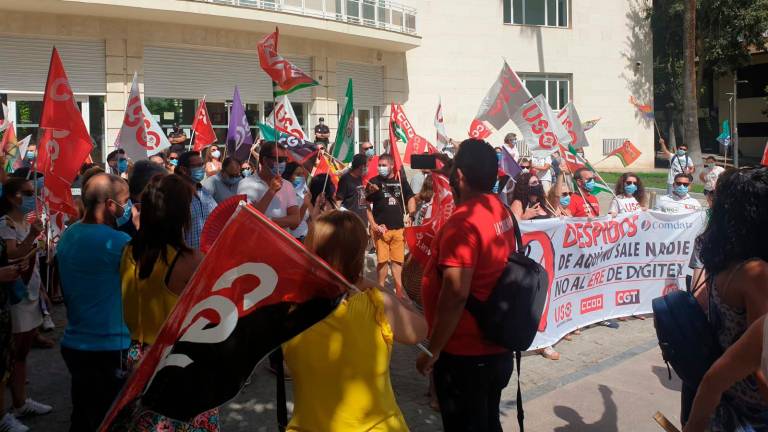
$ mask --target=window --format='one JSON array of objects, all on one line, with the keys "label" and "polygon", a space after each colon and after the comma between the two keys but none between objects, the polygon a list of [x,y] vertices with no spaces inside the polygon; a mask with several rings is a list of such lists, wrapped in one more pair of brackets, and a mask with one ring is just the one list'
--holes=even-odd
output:
[{"label": "window", "polygon": [[504,23],[509,24],[531,25],[555,27],[568,27],[568,0],[503,0],[503,15]]},{"label": "window", "polygon": [[520,77],[533,97],[540,95],[544,95],[553,110],[561,110],[570,100],[570,78],[563,76],[536,75],[530,74],[520,74]]},{"label": "window", "polygon": [[766,89],[768,86],[768,63],[762,63],[764,64],[751,65],[738,69],[738,81],[746,81],[746,83],[738,83],[738,99],[749,98],[767,97]]}]

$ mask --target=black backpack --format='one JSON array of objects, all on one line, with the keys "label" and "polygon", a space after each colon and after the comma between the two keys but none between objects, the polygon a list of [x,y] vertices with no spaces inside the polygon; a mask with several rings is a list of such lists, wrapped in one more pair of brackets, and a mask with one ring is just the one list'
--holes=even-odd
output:
[{"label": "black backpack", "polygon": [[524,414],[520,382],[521,352],[527,350],[535,338],[547,299],[549,284],[547,271],[536,261],[528,257],[530,246],[523,246],[522,237],[516,218],[509,212],[513,223],[516,246],[515,252],[509,256],[506,265],[491,294],[485,302],[470,294],[465,307],[474,317],[485,338],[514,352],[516,364],[518,386],[516,399],[518,424],[521,432],[524,432]]}]

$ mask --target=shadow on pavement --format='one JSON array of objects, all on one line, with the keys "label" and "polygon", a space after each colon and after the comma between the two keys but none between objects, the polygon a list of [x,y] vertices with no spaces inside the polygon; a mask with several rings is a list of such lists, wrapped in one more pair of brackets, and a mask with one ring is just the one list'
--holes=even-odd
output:
[{"label": "shadow on pavement", "polygon": [[585,423],[582,417],[578,412],[571,408],[566,406],[555,406],[553,409],[555,415],[569,424],[555,428],[554,432],[609,432],[618,431],[618,422],[617,407],[612,397],[613,393],[611,389],[604,385],[599,385],[599,390],[603,399],[604,411],[601,417],[597,422],[589,424]]},{"label": "shadow on pavement", "polygon": [[[669,369],[665,367],[657,366],[652,366],[651,371],[658,377],[661,384],[666,388],[670,390],[677,391],[681,391],[681,381],[677,377],[675,373]],[[670,380],[670,373],[672,374],[672,378]]]}]

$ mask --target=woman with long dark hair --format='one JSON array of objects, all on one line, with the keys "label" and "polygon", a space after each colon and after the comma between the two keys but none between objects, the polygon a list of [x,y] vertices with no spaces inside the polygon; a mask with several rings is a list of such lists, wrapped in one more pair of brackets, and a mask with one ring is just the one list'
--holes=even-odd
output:
[{"label": "woman with long dark hair", "polygon": [[[723,174],[717,183],[712,210],[707,227],[698,239],[701,249],[699,256],[703,263],[706,276],[705,290],[709,301],[710,320],[722,349],[727,349],[737,341],[750,325],[768,312],[768,210],[768,167],[729,171]],[[768,404],[761,390],[768,388],[765,375],[755,373],[727,388],[718,377],[718,368],[714,367],[705,376],[698,389],[686,431],[702,431],[709,427],[711,431],[768,430]],[[684,398],[683,413],[687,406]]]},{"label": "woman with long dark hair", "polygon": [[609,213],[614,216],[620,213],[630,212],[647,209],[647,204],[645,190],[642,181],[639,176],[632,172],[627,172],[620,176],[615,186],[615,196],[610,205]]},{"label": "woman with long dark hair", "polygon": [[38,219],[31,223],[27,222],[26,216],[35,210],[34,182],[25,178],[13,177],[4,184],[0,198],[0,235],[9,260],[26,261],[31,271],[23,274],[19,281],[23,289],[16,303],[11,306],[11,316],[13,339],[13,371],[10,376],[10,386],[13,403],[12,414],[16,417],[45,414],[51,411],[52,407],[35,401],[28,397],[26,392],[27,370],[26,360],[37,333],[37,328],[43,323],[40,309],[41,281],[38,264],[38,246],[36,240],[44,228]]},{"label": "woman with long dark hair", "polygon": [[552,217],[553,213],[546,199],[544,188],[537,176],[533,175],[529,172],[521,173],[515,178],[515,186],[512,199],[511,210],[517,220],[527,220],[547,218]]},{"label": "woman with long dark hair", "polygon": [[[201,253],[188,247],[184,239],[184,233],[191,223],[189,208],[195,192],[187,181],[176,175],[154,177],[142,194],[139,232],[124,249],[121,266],[124,318],[131,334],[132,343],[128,353],[132,367],[139,360],[147,348],[154,343],[166,319],[170,314],[183,291],[202,259]],[[216,431],[220,428],[216,411],[210,411],[195,418],[191,425],[172,420],[151,412],[144,412],[129,430],[136,431],[154,431],[159,424],[171,424],[175,426],[169,430],[179,430],[183,427],[190,427],[202,431]]]}]

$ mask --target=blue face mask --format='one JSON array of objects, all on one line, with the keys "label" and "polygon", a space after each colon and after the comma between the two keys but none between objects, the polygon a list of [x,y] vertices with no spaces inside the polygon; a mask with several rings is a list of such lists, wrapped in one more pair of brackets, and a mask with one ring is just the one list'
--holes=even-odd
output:
[{"label": "blue face mask", "polygon": [[132,217],[132,201],[129,199],[126,204],[122,206],[123,212],[121,216],[116,219],[116,223],[118,227],[125,225]]},{"label": "blue face mask", "polygon": [[119,173],[123,173],[127,172],[128,168],[128,161],[125,159],[120,159],[117,164],[118,172]]},{"label": "blue face mask", "polygon": [[24,195],[21,202],[20,211],[25,215],[30,213],[35,210],[35,196],[28,196]]},{"label": "blue face mask", "polygon": [[250,169],[243,169],[241,172],[242,176],[245,177],[250,177],[252,174],[252,170]]},{"label": "blue face mask", "polygon": [[230,186],[237,185],[241,179],[240,177],[226,177],[228,178],[223,178],[221,179],[223,183]]},{"label": "blue face mask", "polygon": [[625,184],[624,190],[626,194],[633,195],[637,190],[638,189],[637,185],[633,184]]},{"label": "blue face mask", "polygon": [[390,168],[387,166],[379,166],[378,168],[378,172],[379,176],[384,177],[388,177],[388,176],[390,172]]},{"label": "blue face mask", "polygon": [[271,166],[270,170],[273,176],[280,176],[285,171],[287,163],[285,162],[278,162],[278,163]]},{"label": "blue face mask", "polygon": [[688,186],[680,185],[679,185],[675,187],[674,192],[677,196],[683,197],[687,195],[689,191]]},{"label": "blue face mask", "polygon": [[200,182],[204,179],[205,175],[204,169],[201,167],[191,168],[191,173],[190,175],[193,180],[199,183]]},{"label": "blue face mask", "polygon": [[178,159],[170,159],[170,164],[175,167],[176,166],[178,165]]},{"label": "blue face mask", "polygon": [[502,153],[498,152],[496,153],[497,161],[499,161],[499,163],[502,159]]},{"label": "blue face mask", "polygon": [[686,155],[686,150],[679,149],[678,151],[677,149],[677,155],[681,157]]},{"label": "blue face mask", "polygon": [[297,190],[302,189],[305,184],[305,179],[302,177],[298,177],[294,179],[292,183],[295,189]]},{"label": "blue face mask", "polygon": [[35,160],[35,152],[31,151],[27,151],[26,154],[25,159],[31,161]]},{"label": "blue face mask", "polygon": [[221,155],[221,152],[217,150],[211,153],[212,157],[216,159],[219,159]]},{"label": "blue face mask", "polygon": [[369,158],[373,157],[375,154],[373,147],[365,150],[365,156]]},{"label": "blue face mask", "polygon": [[568,196],[561,196],[560,199],[560,205],[563,207],[568,207],[571,201],[571,199],[570,195],[566,195]]},{"label": "blue face mask", "polygon": [[594,189],[595,185],[595,183],[593,179],[590,179],[590,180],[584,183],[584,188],[589,192],[590,192]]}]

